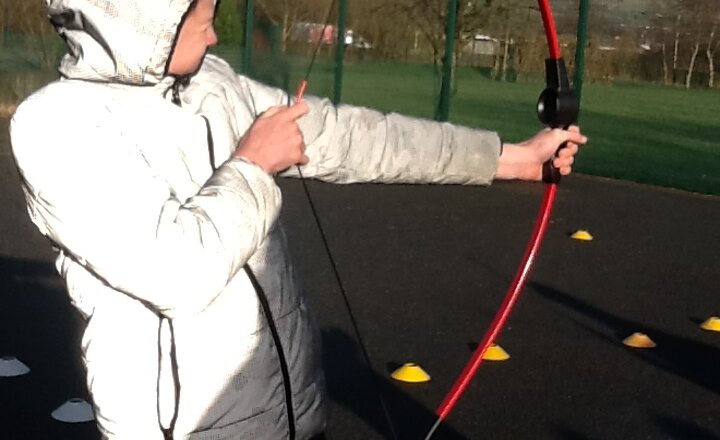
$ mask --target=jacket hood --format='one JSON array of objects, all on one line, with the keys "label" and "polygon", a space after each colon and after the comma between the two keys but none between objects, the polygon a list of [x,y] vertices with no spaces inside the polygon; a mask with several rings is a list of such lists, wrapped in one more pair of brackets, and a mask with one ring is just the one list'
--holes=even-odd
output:
[{"label": "jacket hood", "polygon": [[161,81],[166,74],[166,67],[181,23],[193,0],[45,0],[50,20],[67,44],[68,52],[61,61],[59,70],[61,74],[68,78],[142,85],[154,85]]}]

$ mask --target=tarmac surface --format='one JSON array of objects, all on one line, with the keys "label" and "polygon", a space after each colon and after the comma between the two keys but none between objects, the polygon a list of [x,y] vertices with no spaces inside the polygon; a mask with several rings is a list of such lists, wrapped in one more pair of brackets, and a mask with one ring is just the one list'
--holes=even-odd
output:
[{"label": "tarmac surface", "polygon": [[[720,198],[575,174],[561,184],[551,224],[530,281],[498,342],[512,357],[504,362],[485,362],[452,413],[433,439],[560,439],[564,440],[645,439],[720,440],[720,333],[701,330],[698,323],[720,312]],[[284,208],[282,218],[323,332],[324,360],[331,400],[328,440],[393,439],[379,396],[383,396],[397,439],[422,439],[434,420],[433,412],[464,366],[500,304],[526,246],[542,196],[542,184],[499,182],[488,188],[449,186],[332,185],[307,182],[350,305],[348,311],[299,181],[283,180]],[[0,440],[49,439],[98,440],[94,423],[66,424],[51,419],[50,413],[69,398],[87,397],[80,358],[79,341],[83,323],[70,305],[54,270],[50,246],[27,220],[17,175],[7,145],[6,120],[0,122],[0,356],[16,356],[31,368],[30,375],[0,379]],[[390,372],[404,362],[416,362],[433,376],[429,383],[408,385],[390,379]],[[634,332],[648,333],[658,347],[639,351],[622,345],[622,339]],[[595,239],[587,243],[570,239],[571,231],[587,228]],[[358,339],[367,347],[372,369],[364,362]],[[357,322],[360,336],[354,332],[350,313]]]}]

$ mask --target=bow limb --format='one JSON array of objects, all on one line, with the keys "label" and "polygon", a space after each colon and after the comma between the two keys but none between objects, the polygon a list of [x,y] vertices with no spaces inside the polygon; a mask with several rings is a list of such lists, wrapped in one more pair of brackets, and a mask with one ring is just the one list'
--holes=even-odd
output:
[{"label": "bow limb", "polygon": [[[436,411],[436,420],[424,439],[429,440],[439,426],[448,416],[466,390],[481,364],[486,351],[492,345],[503,328],[515,305],[531,272],[548,226],[554,204],[560,174],[552,165],[552,158],[545,166],[544,179],[547,183],[543,199],[532,234],[519,267],[499,309],[496,313],[488,329],[460,375]],[[561,56],[557,34],[549,0],[538,0],[547,39],[549,56],[546,62],[547,85],[538,102],[538,116],[547,126],[560,127],[569,125],[577,119],[578,106],[577,99],[569,84],[564,63]]]}]

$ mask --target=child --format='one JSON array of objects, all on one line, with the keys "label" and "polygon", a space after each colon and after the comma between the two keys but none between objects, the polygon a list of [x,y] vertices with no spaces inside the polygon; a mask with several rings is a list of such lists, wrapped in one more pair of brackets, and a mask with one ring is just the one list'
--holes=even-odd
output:
[{"label": "child", "polygon": [[114,439],[307,439],[320,434],[325,426],[324,380],[321,368],[318,331],[288,255],[286,239],[278,220],[282,197],[272,175],[296,175],[299,164],[305,176],[340,183],[351,182],[489,184],[493,178],[540,180],[542,164],[566,141],[570,142],[554,161],[562,174],[570,174],[574,155],[586,139],[576,130],[545,130],[521,145],[501,144],[498,134],[347,106],[334,107],[325,100],[310,98],[289,106],[284,92],[236,75],[226,63],[205,51],[217,41],[213,28],[215,0],[46,0],[51,21],[70,49],[60,64],[61,78],[28,98],[16,112],[11,126],[12,145],[33,223],[58,247],[57,268],[65,280],[72,302],[88,319],[82,343],[88,383],[102,435]]}]

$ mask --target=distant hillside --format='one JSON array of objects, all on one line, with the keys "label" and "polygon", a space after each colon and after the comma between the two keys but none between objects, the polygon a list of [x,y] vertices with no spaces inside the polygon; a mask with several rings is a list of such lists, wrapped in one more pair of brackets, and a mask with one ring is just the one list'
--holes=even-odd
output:
[{"label": "distant hillside", "polygon": [[[591,35],[598,36],[603,33],[610,37],[622,33],[623,29],[640,28],[651,24],[655,17],[661,10],[663,0],[590,0],[590,14],[589,23]],[[563,33],[573,33],[577,23],[580,0],[551,0],[555,16],[558,22],[558,28]]]},{"label": "distant hillside", "polygon": [[[604,19],[614,23],[639,24],[644,24],[650,21],[654,17],[655,13],[659,12],[662,1],[656,0],[590,0],[591,18],[593,14],[602,14]],[[559,14],[578,10],[580,0],[551,0],[554,10]]]}]

